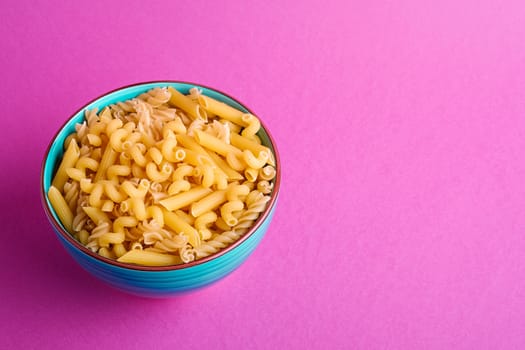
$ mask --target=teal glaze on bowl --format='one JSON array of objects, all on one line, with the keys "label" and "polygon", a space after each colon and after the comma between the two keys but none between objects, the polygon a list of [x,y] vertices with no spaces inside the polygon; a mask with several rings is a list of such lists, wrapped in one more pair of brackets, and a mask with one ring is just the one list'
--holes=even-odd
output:
[{"label": "teal glaze on bowl", "polygon": [[150,267],[125,264],[106,258],[92,252],[77,241],[64,229],[50,203],[47,194],[55,171],[63,155],[63,145],[67,136],[75,131],[75,124],[84,121],[84,110],[96,108],[100,110],[108,105],[135,97],[155,87],[171,86],[181,92],[187,94],[190,88],[195,87],[202,89],[203,93],[243,111],[253,113],[239,102],[225,94],[211,88],[186,82],[160,81],[138,84],[118,89],[106,94],[82,107],[61,128],[53,139],[43,160],[41,179],[41,198],[45,212],[59,240],[69,254],[87,271],[101,280],[118,289],[136,295],[150,297],[166,297],[193,290],[212,284],[230,273],[242,264],[256,248],[264,236],[272,219],[276,206],[280,184],[280,159],[273,140],[261,120],[262,128],[258,134],[264,144],[272,149],[275,156],[277,173],[272,194],[266,210],[262,213],[250,231],[234,243],[214,254],[187,264],[161,267]]}]

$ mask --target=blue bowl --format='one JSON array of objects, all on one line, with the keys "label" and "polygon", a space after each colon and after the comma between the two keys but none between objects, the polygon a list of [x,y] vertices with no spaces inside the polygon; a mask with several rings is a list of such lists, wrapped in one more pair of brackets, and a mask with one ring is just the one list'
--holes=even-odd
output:
[{"label": "blue bowl", "polygon": [[150,267],[121,263],[101,256],[86,248],[65,230],[50,203],[47,194],[55,171],[63,155],[63,145],[67,136],[75,131],[75,124],[84,121],[84,110],[96,108],[100,110],[108,105],[135,97],[155,87],[170,86],[185,94],[193,87],[200,88],[205,94],[246,112],[253,113],[249,109],[233,98],[212,88],[191,83],[174,81],[156,81],[132,85],[114,90],[90,102],[78,110],[59,130],[48,147],[42,164],[41,183],[41,197],[44,210],[59,240],[68,252],[86,271],[117,289],[136,295],[148,297],[168,297],[207,286],[219,280],[232,272],[246,260],[259,244],[268,229],[276,206],[280,184],[280,160],[273,140],[263,124],[258,135],[264,144],[272,149],[275,155],[277,173],[272,194],[266,210],[262,213],[250,231],[229,246],[207,257],[186,264],[162,267]]}]

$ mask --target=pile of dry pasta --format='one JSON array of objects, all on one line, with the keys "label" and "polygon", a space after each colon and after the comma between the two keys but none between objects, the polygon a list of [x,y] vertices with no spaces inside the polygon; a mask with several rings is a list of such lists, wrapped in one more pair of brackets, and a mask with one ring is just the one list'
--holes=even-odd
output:
[{"label": "pile of dry pasta", "polygon": [[48,193],[49,199],[64,227],[83,245],[102,256],[122,262],[148,266],[163,266],[186,263],[212,254],[236,241],[252,227],[254,222],[265,209],[270,198],[276,173],[274,156],[269,148],[263,145],[257,134],[261,126],[258,118],[204,95],[194,87],[187,96],[171,87],[153,89],[135,98],[108,106],[100,111],[86,110],[84,123],[76,125],[76,131],[65,140],[65,152]]}]

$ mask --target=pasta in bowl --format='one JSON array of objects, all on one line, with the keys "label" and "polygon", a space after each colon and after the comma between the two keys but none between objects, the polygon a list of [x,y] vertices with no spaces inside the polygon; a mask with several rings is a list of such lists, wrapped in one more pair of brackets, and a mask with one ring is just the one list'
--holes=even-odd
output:
[{"label": "pasta in bowl", "polygon": [[41,188],[43,206],[60,242],[82,267],[102,280],[124,291],[143,296],[168,296],[205,286],[229,274],[251,254],[265,234],[274,212],[280,185],[280,165],[274,142],[259,118],[236,100],[211,88],[183,82],[160,81],[133,85],[112,91],[84,106],[68,120],[53,138],[43,162]]}]

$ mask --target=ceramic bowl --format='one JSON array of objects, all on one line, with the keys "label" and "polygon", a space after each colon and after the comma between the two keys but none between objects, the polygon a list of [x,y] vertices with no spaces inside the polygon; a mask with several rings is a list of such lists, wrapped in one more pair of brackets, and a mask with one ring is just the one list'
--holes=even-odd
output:
[{"label": "ceramic bowl", "polygon": [[100,110],[108,105],[135,97],[155,87],[171,86],[186,95],[191,87],[202,89],[203,93],[243,111],[253,113],[245,106],[235,99],[213,88],[187,82],[169,81],[156,81],[131,85],[114,90],[86,104],[70,117],[54,136],[47,150],[42,164],[41,181],[41,197],[44,210],[57,238],[74,260],[89,273],[110,285],[122,291],[145,297],[167,297],[190,291],[210,285],[231,273],[245,261],[260,243],[268,228],[275,210],[279,192],[281,168],[278,153],[274,142],[262,120],[258,135],[264,144],[274,151],[277,173],[271,198],[266,209],[260,216],[251,229],[236,242],[212,255],[186,264],[160,267],[150,267],[121,263],[101,256],[86,248],[64,229],[50,203],[47,194],[55,171],[63,155],[63,144],[67,136],[75,131],[75,124],[84,121],[84,110],[96,108]]}]

